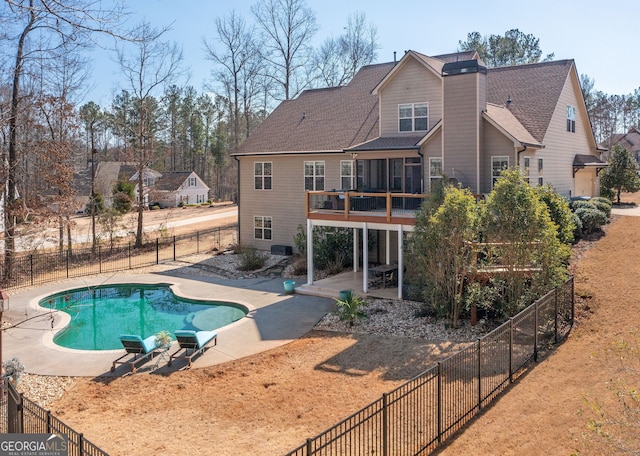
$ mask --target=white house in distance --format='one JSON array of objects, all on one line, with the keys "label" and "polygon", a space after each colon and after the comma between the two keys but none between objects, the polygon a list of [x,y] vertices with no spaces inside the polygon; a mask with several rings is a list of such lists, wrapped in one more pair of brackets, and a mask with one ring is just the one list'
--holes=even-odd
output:
[{"label": "white house in distance", "polygon": [[[606,166],[599,158],[601,151],[594,138],[573,59],[488,69],[473,51],[431,57],[409,50],[398,62],[364,66],[346,86],[305,91],[294,100],[283,101],[249,137],[235,156],[239,164],[239,244],[267,250],[274,245],[291,245],[298,226],[306,227],[308,241],[315,227],[329,226],[352,229],[356,240],[353,265],[363,270],[363,292],[367,292],[367,266],[372,264],[397,265],[398,294],[402,285],[403,263],[402,239],[414,229],[416,210],[436,179],[446,177],[480,196],[490,192],[504,168],[519,167],[532,186],[550,184],[565,197],[598,195],[600,170]],[[308,286],[313,284],[313,264],[308,264]]]},{"label": "white house in distance", "polygon": [[[160,172],[146,167],[143,172],[143,199],[145,205],[157,203],[163,208],[176,207],[180,205],[205,203],[208,199],[209,188],[199,176],[194,171],[178,172]],[[135,194],[137,200],[139,195],[137,186],[138,174],[135,164],[123,162],[110,162],[99,162],[96,168],[94,182],[96,192],[101,194],[105,202],[106,207],[111,207],[113,198],[113,188],[118,181],[122,180],[131,182],[135,184]]]}]

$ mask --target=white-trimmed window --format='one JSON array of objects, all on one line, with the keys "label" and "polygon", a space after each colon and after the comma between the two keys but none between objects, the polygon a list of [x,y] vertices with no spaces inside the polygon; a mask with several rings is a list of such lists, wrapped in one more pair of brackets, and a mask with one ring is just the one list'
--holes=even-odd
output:
[{"label": "white-trimmed window", "polygon": [[538,158],[538,185],[541,186],[543,185],[543,160],[542,158]]},{"label": "white-trimmed window", "polygon": [[423,131],[428,131],[428,103],[414,103],[412,104],[399,104],[398,106],[399,132]]},{"label": "white-trimmed window", "polygon": [[254,239],[265,240],[272,240],[272,217],[262,216],[254,216]]},{"label": "white-trimmed window", "polygon": [[436,158],[429,158],[429,179],[430,191],[432,191],[434,183],[438,182],[438,180],[442,179],[442,160],[441,156]]},{"label": "white-trimmed window", "polygon": [[272,162],[254,162],[254,189],[259,190],[272,190]]},{"label": "white-trimmed window", "polygon": [[530,168],[530,157],[524,157],[523,160],[523,177],[525,181],[529,184],[530,184],[531,171]]},{"label": "white-trimmed window", "polygon": [[492,189],[497,180],[501,175],[503,170],[508,169],[509,165],[509,156],[495,156],[491,157],[492,163]]},{"label": "white-trimmed window", "polygon": [[575,133],[576,113],[576,107],[569,105],[567,105],[566,110],[566,127],[568,132],[570,132]]},{"label": "white-trimmed window", "polygon": [[304,190],[315,191],[320,191],[324,190],[325,174],[325,161],[304,161]]},{"label": "white-trimmed window", "polygon": [[188,186],[191,187],[195,187],[196,185],[196,178],[194,177],[189,177],[188,180]]},{"label": "white-trimmed window", "polygon": [[346,190],[355,189],[355,168],[353,160],[340,160],[340,175],[341,189]]}]

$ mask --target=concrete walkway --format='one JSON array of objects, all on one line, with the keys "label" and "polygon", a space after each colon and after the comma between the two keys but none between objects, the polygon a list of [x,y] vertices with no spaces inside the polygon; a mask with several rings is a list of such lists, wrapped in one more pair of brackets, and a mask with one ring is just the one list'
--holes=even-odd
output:
[{"label": "concrete walkway", "polygon": [[[69,316],[63,312],[51,313],[37,305],[39,300],[52,294],[70,289],[92,286],[125,283],[157,284],[164,283],[173,285],[176,294],[187,298],[229,301],[245,305],[249,310],[248,316],[218,330],[218,343],[193,361],[194,368],[218,364],[261,352],[287,343],[304,335],[328,312],[333,309],[334,300],[297,294],[285,295],[282,278],[231,279],[185,276],[169,273],[134,274],[126,273],[109,276],[97,276],[71,280],[27,290],[20,290],[10,293],[10,310],[4,313],[4,320],[18,326],[5,330],[2,336],[2,355],[4,360],[17,356],[29,373],[60,376],[84,376],[121,375],[129,371],[128,366],[120,366],[113,375],[110,371],[113,360],[124,354],[124,350],[92,351],[66,349],[53,343],[53,335],[68,324]],[[156,358],[140,365],[138,372],[167,372],[185,367],[184,363],[176,360],[170,369],[163,358]],[[179,349],[175,341],[170,353]]]},{"label": "concrete walkway", "polygon": [[640,206],[630,206],[626,207],[615,207],[611,210],[613,215],[629,216],[640,216]]}]

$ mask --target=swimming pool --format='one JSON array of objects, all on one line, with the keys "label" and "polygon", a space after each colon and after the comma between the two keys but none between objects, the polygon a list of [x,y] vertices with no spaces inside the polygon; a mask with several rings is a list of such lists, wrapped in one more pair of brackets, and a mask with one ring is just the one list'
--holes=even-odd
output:
[{"label": "swimming pool", "polygon": [[82,350],[110,350],[123,348],[118,337],[122,334],[136,334],[144,338],[165,330],[173,334],[176,329],[207,330],[218,329],[244,317],[249,311],[243,306],[229,302],[203,301],[187,299],[175,296],[168,284],[118,284],[69,290],[46,297],[38,301],[41,307],[63,311],[71,317],[70,323],[53,337],[54,343],[63,347]]}]

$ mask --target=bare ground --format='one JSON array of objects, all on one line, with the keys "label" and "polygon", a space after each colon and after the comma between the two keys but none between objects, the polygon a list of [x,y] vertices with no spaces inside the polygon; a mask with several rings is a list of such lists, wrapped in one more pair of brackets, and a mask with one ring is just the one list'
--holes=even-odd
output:
[{"label": "bare ground", "polygon": [[[175,372],[169,375],[130,375],[110,381],[99,379],[79,379],[51,408],[52,412],[112,455],[140,455],[154,453],[197,455],[283,454],[427,368],[437,359],[448,354],[451,348],[416,339],[311,331],[305,337],[277,349],[214,367]],[[608,450],[593,439],[587,425],[591,414],[588,399],[607,404],[611,395],[607,382],[620,373],[618,364],[612,361],[607,353],[612,343],[628,337],[638,322],[640,284],[638,280],[640,243],[634,242],[640,227],[640,217],[622,217],[608,226],[606,236],[596,242],[581,242],[575,250],[580,258],[575,270],[579,321],[566,342],[527,374],[444,449],[441,454],[496,455],[534,455],[605,454]]]}]

